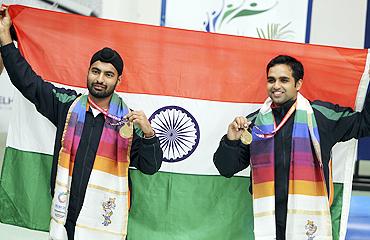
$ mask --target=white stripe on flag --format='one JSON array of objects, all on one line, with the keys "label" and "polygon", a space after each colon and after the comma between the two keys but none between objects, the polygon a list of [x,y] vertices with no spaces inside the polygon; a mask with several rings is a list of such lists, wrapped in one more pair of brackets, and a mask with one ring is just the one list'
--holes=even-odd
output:
[{"label": "white stripe on flag", "polygon": [[[220,139],[227,131],[228,124],[237,116],[244,116],[254,111],[259,108],[260,104],[249,104],[221,102],[173,97],[149,95],[143,94],[134,94],[118,93],[131,109],[144,111],[148,118],[158,109],[167,106],[178,106],[183,108],[189,112],[195,118],[199,125],[200,133],[200,139],[199,144],[195,151],[187,158],[183,161],[169,163],[163,161],[161,171],[187,174],[212,175],[220,175],[212,162],[213,155],[219,144]],[[20,150],[47,154],[52,155],[55,135],[55,127],[44,117],[38,113],[33,105],[16,91],[14,102],[13,114],[7,141],[7,146]],[[350,143],[340,143],[345,146],[335,147],[333,163],[334,182],[344,182],[346,166],[342,162],[352,162],[353,158],[347,154],[346,160],[337,157],[345,156],[349,149],[353,149],[354,145]],[[239,176],[249,176],[249,168],[237,174]],[[65,86],[68,88],[74,89],[78,92],[86,92],[86,89]],[[63,87],[60,85],[56,84],[57,87]]]},{"label": "white stripe on flag", "polygon": [[[339,240],[345,240],[346,233],[348,220],[350,203],[352,187],[353,175],[353,170],[355,162],[357,159],[357,152],[358,140],[352,140],[345,143],[352,144],[353,148],[347,148],[350,150],[345,153],[346,158],[342,161],[340,165],[344,168],[343,172],[344,177],[343,182],[344,183],[343,190],[342,210],[340,226],[340,235]],[[369,84],[369,79],[370,70],[369,66],[370,62],[370,48],[368,52],[364,71],[358,88],[358,92],[356,98],[356,102],[355,111],[362,111]],[[353,143],[347,143],[351,141]],[[334,167],[334,161],[333,163],[333,169]],[[338,163],[336,167],[340,164]]]}]

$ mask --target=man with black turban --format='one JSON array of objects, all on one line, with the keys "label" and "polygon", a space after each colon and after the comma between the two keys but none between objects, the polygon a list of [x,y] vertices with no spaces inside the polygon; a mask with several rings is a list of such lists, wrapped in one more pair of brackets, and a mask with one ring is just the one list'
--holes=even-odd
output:
[{"label": "man with black turban", "polygon": [[33,71],[31,67],[14,45],[9,30],[12,23],[5,7],[1,7],[5,14],[0,17],[0,33],[1,53],[5,67],[14,86],[29,100],[35,105],[38,111],[52,122],[57,127],[51,176],[51,192],[52,198],[50,230],[50,239],[90,239],[111,239],[125,239],[127,231],[129,185],[128,172],[129,166],[133,166],[146,174],[153,174],[159,170],[162,160],[162,152],[159,142],[145,114],[141,111],[132,111],[114,91],[121,78],[124,64],[120,55],[114,50],[107,47],[100,50],[92,56],[88,70],[87,79],[88,93],[80,94],[73,90],[56,87],[52,84],[45,81]]}]

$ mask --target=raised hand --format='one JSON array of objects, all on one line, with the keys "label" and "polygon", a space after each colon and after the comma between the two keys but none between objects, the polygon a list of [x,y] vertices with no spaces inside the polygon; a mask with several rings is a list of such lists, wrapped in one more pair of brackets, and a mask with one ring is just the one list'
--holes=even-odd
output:
[{"label": "raised hand", "polygon": [[5,45],[12,42],[12,40],[10,32],[10,28],[12,24],[8,11],[8,7],[3,5],[2,5],[0,9],[0,41],[1,45]]}]

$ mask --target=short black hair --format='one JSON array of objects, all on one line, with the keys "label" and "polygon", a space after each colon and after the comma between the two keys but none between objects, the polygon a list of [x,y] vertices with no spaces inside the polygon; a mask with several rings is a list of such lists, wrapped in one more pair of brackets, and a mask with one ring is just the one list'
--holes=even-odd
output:
[{"label": "short black hair", "polygon": [[296,82],[301,79],[303,79],[304,73],[304,69],[302,63],[293,57],[286,55],[280,55],[270,60],[266,68],[266,74],[268,74],[270,68],[274,66],[279,64],[283,64],[287,65],[291,68],[292,72],[292,75]]}]

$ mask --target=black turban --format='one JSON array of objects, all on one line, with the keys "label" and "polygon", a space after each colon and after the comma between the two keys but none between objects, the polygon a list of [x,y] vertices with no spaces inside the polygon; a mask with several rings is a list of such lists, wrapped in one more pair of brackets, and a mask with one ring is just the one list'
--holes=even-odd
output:
[{"label": "black turban", "polygon": [[101,62],[110,63],[115,67],[117,71],[119,76],[122,74],[124,64],[122,59],[118,52],[110,48],[106,47],[97,52],[93,55],[90,61],[90,66],[95,62],[100,60]]}]

